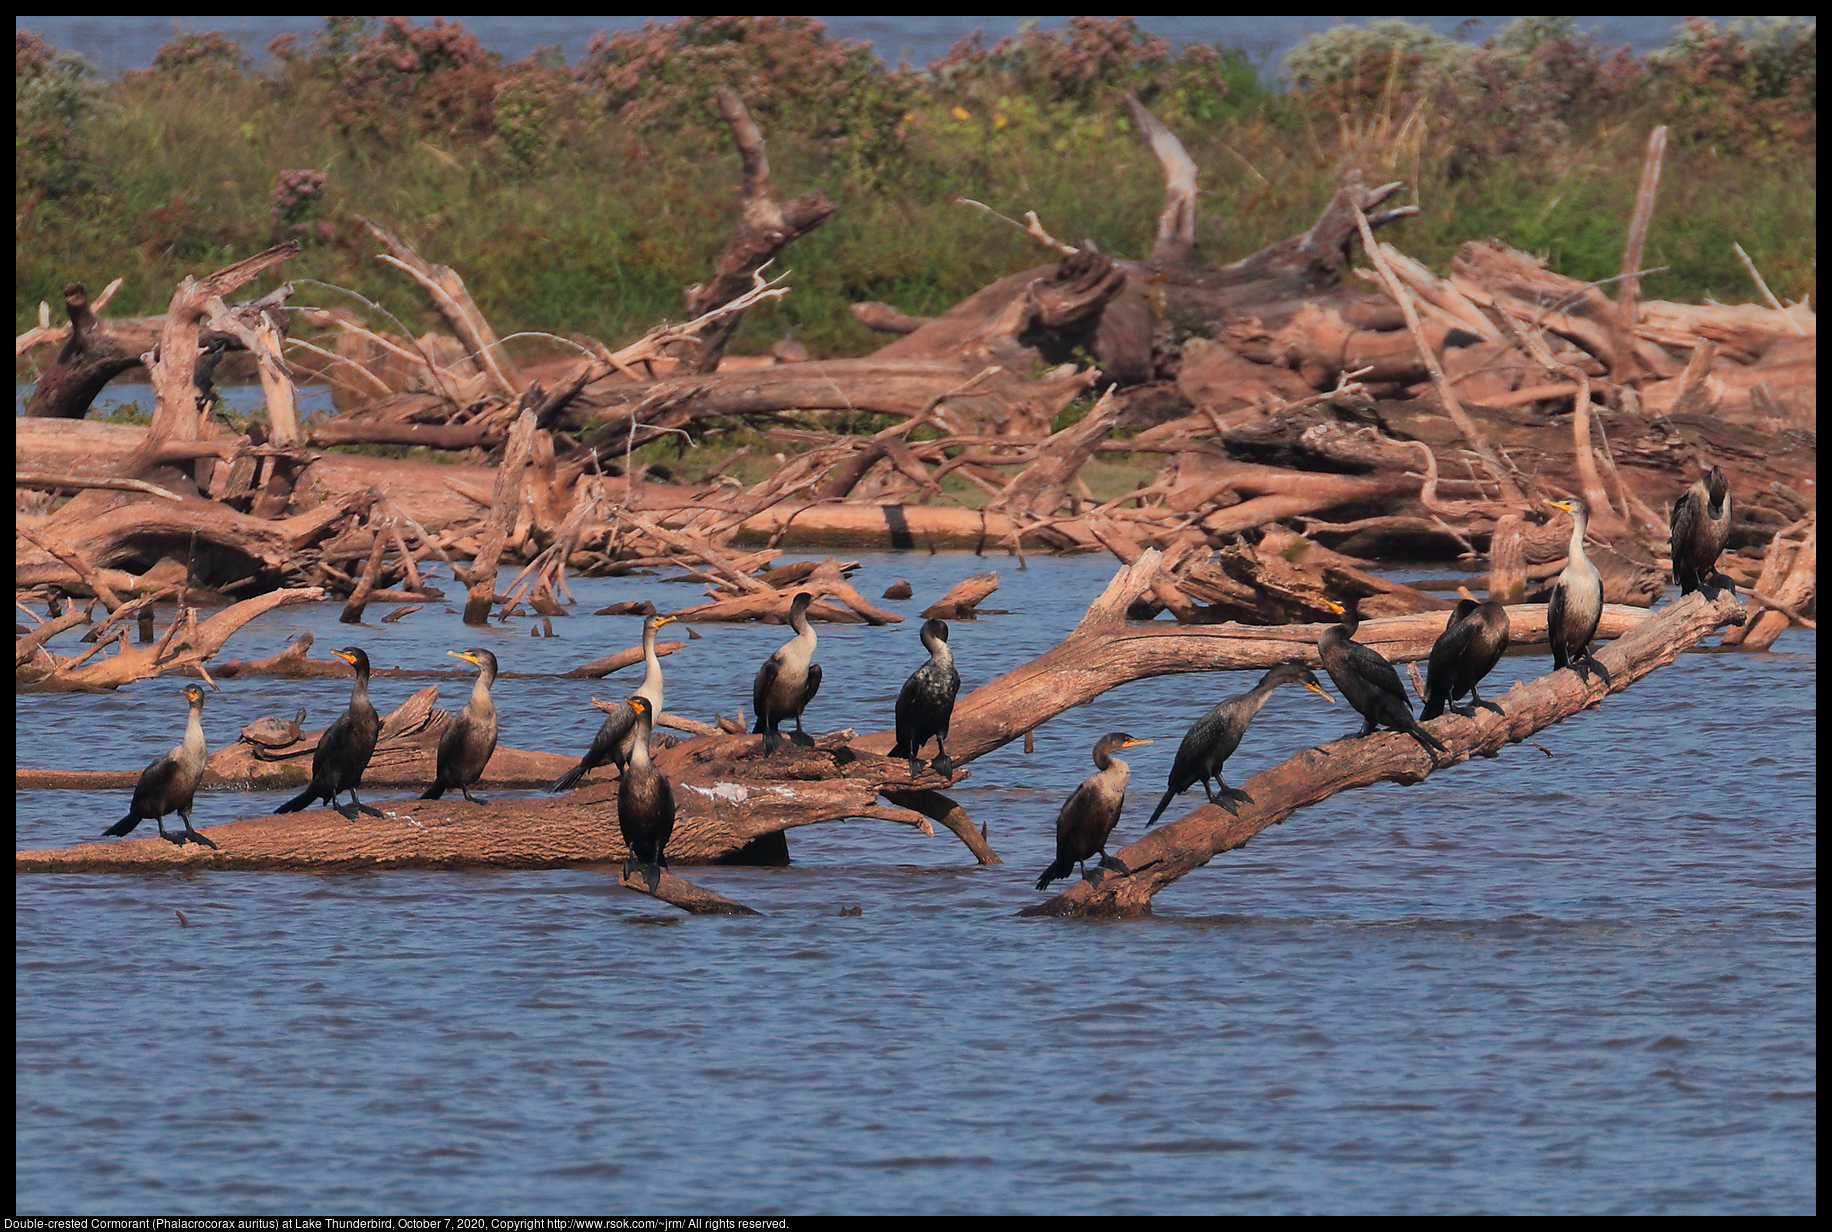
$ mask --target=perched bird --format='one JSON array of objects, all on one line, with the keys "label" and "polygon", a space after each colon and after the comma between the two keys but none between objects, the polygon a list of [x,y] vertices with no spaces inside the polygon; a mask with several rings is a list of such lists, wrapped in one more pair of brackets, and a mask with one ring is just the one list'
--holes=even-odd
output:
[{"label": "perched bird", "polygon": [[1727,480],[1721,468],[1714,465],[1702,478],[1689,487],[1674,504],[1670,518],[1670,550],[1674,581],[1679,585],[1682,596],[1710,584],[1716,575],[1716,560],[1727,545],[1732,516]]},{"label": "perched bird", "polygon": [[[380,719],[368,696],[371,664],[363,649],[348,647],[331,653],[351,664],[356,674],[350,702],[345,712],[322,734],[313,758],[312,779],[304,791],[275,810],[276,814],[299,811],[320,799],[349,819],[354,819],[359,811],[381,817],[381,811],[361,803],[356,793],[380,735]],[[337,802],[337,795],[349,791],[353,804],[348,809]]]},{"label": "perched bird", "polygon": [[1326,628],[1318,641],[1319,654],[1329,676],[1353,708],[1365,718],[1359,737],[1372,734],[1380,724],[1409,734],[1430,750],[1446,753],[1445,746],[1418,724],[1396,671],[1378,652],[1352,640],[1360,624],[1354,601],[1345,608],[1326,600],[1326,605],[1340,616],[1340,623]]},{"label": "perched bird", "polygon": [[308,713],[306,709],[299,708],[293,720],[287,721],[275,716],[264,717],[244,727],[237,743],[249,743],[252,747],[252,755],[258,760],[272,760],[265,755],[270,750],[284,748],[298,742],[302,735],[304,722]]},{"label": "perched bird", "polygon": [[1580,499],[1574,497],[1568,500],[1547,500],[1547,504],[1569,512],[1573,523],[1566,566],[1559,576],[1548,599],[1547,628],[1555,669],[1572,668],[1581,660],[1600,670],[1590,651],[1590,644],[1600,621],[1602,602],[1601,575],[1585,553],[1583,544],[1588,522],[1588,506]]},{"label": "perched bird", "polygon": [[[1179,747],[1169,778],[1169,786],[1146,824],[1149,829],[1175,798],[1201,780],[1209,802],[1237,815],[1236,801],[1252,804],[1254,799],[1246,792],[1228,787],[1222,775],[1223,764],[1238,748],[1250,723],[1280,684],[1299,683],[1333,705],[1335,701],[1324,692],[1314,674],[1300,664],[1290,663],[1272,667],[1251,691],[1227,698],[1210,710],[1189,729]],[[1211,777],[1219,788],[1219,793],[1208,784]]]},{"label": "perched bird", "polygon": [[622,873],[627,881],[634,871],[642,871],[651,894],[659,887],[661,871],[666,865],[664,851],[675,823],[675,803],[670,783],[652,761],[648,744],[656,712],[650,700],[638,694],[627,699],[636,719],[632,751],[618,783],[618,814],[620,829],[628,852]]},{"label": "perched bird", "polygon": [[1035,886],[1040,891],[1053,881],[1067,876],[1079,862],[1086,877],[1085,860],[1098,853],[1102,857],[1100,867],[1120,867],[1105,851],[1105,846],[1120,817],[1130,773],[1128,763],[1111,755],[1113,750],[1153,743],[1122,733],[1111,733],[1099,739],[1092,753],[1098,771],[1084,780],[1061,809],[1057,821],[1057,853],[1054,861],[1039,878]]},{"label": "perched bird", "polygon": [[[635,712],[626,704],[619,704],[615,711],[608,713],[584,758],[548,787],[550,794],[570,789],[590,770],[606,764],[612,764],[621,772],[628,762],[635,737]],[[655,649],[656,632],[663,625],[677,619],[672,616],[651,615],[645,619],[642,632],[645,672],[642,684],[634,692],[649,700],[656,714],[661,713],[664,705],[664,691],[661,665]]]},{"label": "perched bird", "polygon": [[[216,849],[217,844],[193,830],[191,819],[194,795],[204,773],[207,751],[202,725],[204,690],[196,684],[189,684],[181,692],[190,705],[184,738],[180,744],[151,763],[141,774],[136,784],[128,815],[103,832],[107,836],[121,836],[132,832],[143,819],[154,819],[159,828],[160,836],[181,847],[188,840]],[[166,833],[163,824],[163,815],[178,812],[184,823],[185,830],[177,835]]]},{"label": "perched bird", "polygon": [[931,767],[944,778],[952,775],[952,763],[945,750],[945,740],[961,682],[949,645],[949,626],[941,619],[929,619],[921,627],[920,640],[932,657],[904,683],[895,706],[896,743],[889,756],[908,758],[912,778],[920,773],[920,749],[932,737],[937,741],[938,753]]},{"label": "perched bird", "polygon": [[448,655],[478,665],[479,673],[470,698],[443,733],[438,746],[435,783],[422,795],[422,799],[440,799],[447,789],[458,788],[468,802],[485,803],[471,794],[469,787],[481,778],[497,744],[498,724],[490,689],[498,674],[498,660],[489,650],[473,649],[465,652],[447,651]]},{"label": "perched bird", "polygon": [[763,735],[766,753],[775,751],[781,744],[780,723],[791,718],[796,722],[796,743],[812,744],[802,725],[802,713],[817,693],[822,679],[821,667],[812,660],[818,639],[805,614],[814,596],[803,591],[793,598],[788,621],[797,636],[773,653],[756,674],[753,689],[753,707],[756,717],[754,732]]},{"label": "perched bird", "polygon": [[1509,619],[1502,604],[1464,599],[1459,602],[1442,634],[1436,639],[1428,661],[1426,700],[1420,716],[1422,722],[1442,715],[1448,704],[1469,693],[1476,705],[1484,705],[1475,687],[1495,665],[1509,646]]}]

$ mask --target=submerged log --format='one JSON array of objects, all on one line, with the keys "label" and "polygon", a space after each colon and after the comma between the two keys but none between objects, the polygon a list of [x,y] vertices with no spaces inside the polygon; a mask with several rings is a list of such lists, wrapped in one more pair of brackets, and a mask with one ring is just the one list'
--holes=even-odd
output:
[{"label": "submerged log", "polygon": [[1242,846],[1257,832],[1341,791],[1384,781],[1413,785],[1439,769],[1479,756],[1493,755],[1544,728],[1575,715],[1671,661],[1720,626],[1743,619],[1735,594],[1723,589],[1710,599],[1701,591],[1663,608],[1596,654],[1603,671],[1588,678],[1570,670],[1553,671],[1517,685],[1471,717],[1452,713],[1432,721],[1428,728],[1448,749],[1448,756],[1437,758],[1406,734],[1389,732],[1334,742],[1301,753],[1239,785],[1256,803],[1240,805],[1238,815],[1208,804],[1112,853],[1129,873],[1106,872],[1099,882],[1083,881],[1047,901],[1023,908],[1022,915],[1123,917],[1149,913],[1154,894],[1218,854]]}]

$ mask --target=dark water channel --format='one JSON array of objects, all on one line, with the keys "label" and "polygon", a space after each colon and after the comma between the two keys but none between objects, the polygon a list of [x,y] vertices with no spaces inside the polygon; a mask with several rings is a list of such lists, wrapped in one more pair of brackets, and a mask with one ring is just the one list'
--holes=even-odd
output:
[{"label": "dark water channel", "polygon": [[[1791,631],[1769,656],[1692,655],[1535,740],[1409,788],[1383,784],[1314,806],[1164,892],[1155,918],[1121,924],[1016,919],[1053,849],[1053,817],[1103,731],[1144,735],[1120,838],[1136,836],[1186,725],[1247,675],[1166,677],[1120,688],[974,765],[958,796],[1008,863],[980,869],[954,838],[871,821],[793,831],[789,869],[694,869],[689,875],[766,913],[762,919],[681,919],[593,872],[35,876],[16,878],[16,1208],[22,1212],[356,1212],[658,1210],[673,1212],[1809,1212],[1816,1208],[1815,644]],[[871,555],[855,581],[871,597],[901,576],[915,583],[908,616],[965,573],[999,568],[1003,614],[954,628],[966,688],[1037,655],[1061,637],[1113,570],[1111,561]],[[635,642],[634,618],[556,619],[557,639],[530,639],[527,620],[479,634],[432,606],[398,624],[346,629],[330,604],[271,613],[231,641],[231,656],[267,655],[310,627],[321,651],[358,640],[381,665],[446,667],[445,650],[487,644],[511,671],[558,671]],[[137,769],[177,740],[184,716],[176,679],[105,695],[16,699],[18,765]],[[920,653],[914,619],[897,628],[820,627],[825,682],[809,726],[879,728]],[[782,629],[714,626],[667,662],[669,709],[704,717],[746,706],[750,676]],[[599,722],[586,700],[635,686],[633,670],[607,681],[506,680],[497,689],[507,744],[581,750]],[[1235,782],[1353,726],[1345,709],[1288,689],[1274,696],[1229,769]],[[213,749],[254,718],[307,705],[317,726],[343,706],[348,684],[244,679],[210,696],[205,725]],[[19,792],[18,848],[87,841],[124,812],[128,793]],[[574,583],[585,611],[627,597],[684,606],[699,590],[631,577]],[[278,794],[202,795],[200,826],[273,809]],[[1502,663],[1495,692],[1548,666],[1536,654]],[[424,682],[378,680],[384,711]]]}]

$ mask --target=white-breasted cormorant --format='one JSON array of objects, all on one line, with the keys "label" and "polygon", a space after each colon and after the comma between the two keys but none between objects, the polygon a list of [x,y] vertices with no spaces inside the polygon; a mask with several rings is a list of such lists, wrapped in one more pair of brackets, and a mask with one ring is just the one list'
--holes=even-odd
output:
[{"label": "white-breasted cormorant", "polygon": [[[620,771],[628,762],[635,732],[635,712],[625,703],[620,703],[614,711],[608,712],[590,748],[579,764],[565,773],[548,788],[549,793],[557,793],[571,788],[592,769],[609,763]],[[663,711],[664,689],[661,665],[655,650],[656,631],[663,625],[678,619],[672,616],[651,615],[645,619],[642,631],[645,672],[643,681],[634,693],[648,699],[657,715]]]},{"label": "white-breasted cormorant", "polygon": [[470,698],[443,733],[438,746],[435,783],[422,795],[422,799],[440,799],[447,789],[458,788],[468,802],[483,804],[468,788],[480,780],[497,744],[498,730],[497,715],[490,690],[498,674],[498,662],[493,653],[484,649],[473,649],[465,652],[447,651],[448,655],[478,665],[479,672]]},{"label": "white-breasted cormorant", "polygon": [[[358,647],[347,647],[331,653],[351,664],[356,676],[348,709],[323,732],[313,758],[312,779],[304,791],[275,810],[276,814],[299,811],[320,799],[349,819],[354,819],[359,811],[381,817],[381,811],[361,803],[356,793],[380,734],[380,719],[368,696],[371,666],[366,653]],[[338,803],[337,796],[348,790],[354,803],[348,808]]]},{"label": "white-breasted cormorant", "polygon": [[949,645],[949,626],[941,619],[928,619],[921,628],[920,640],[932,657],[907,679],[895,705],[896,743],[889,756],[908,758],[912,778],[920,773],[920,750],[932,736],[937,742],[938,755],[931,764],[935,772],[945,777],[951,776],[952,764],[945,750],[945,740],[961,682]]},{"label": "white-breasted cormorant", "polygon": [[1436,639],[1428,661],[1426,700],[1419,717],[1424,722],[1442,715],[1449,704],[1469,693],[1474,705],[1484,705],[1476,688],[1505,652],[1509,644],[1509,621],[1505,608],[1499,602],[1460,599],[1443,633]]},{"label": "white-breasted cormorant", "polygon": [[651,894],[659,887],[661,871],[666,865],[664,851],[675,823],[675,802],[670,783],[650,758],[649,742],[656,711],[648,699],[637,694],[627,699],[636,717],[635,735],[629,760],[620,777],[618,787],[618,818],[627,853],[622,874],[627,881],[634,871],[642,871]]},{"label": "white-breasted cormorant", "polygon": [[[1227,786],[1222,774],[1223,764],[1238,748],[1251,722],[1279,684],[1296,683],[1334,704],[1311,671],[1300,664],[1288,663],[1272,667],[1252,690],[1224,699],[1190,727],[1179,747],[1169,778],[1169,786],[1146,824],[1148,829],[1162,814],[1174,798],[1201,780],[1209,802],[1237,815],[1236,801],[1253,804],[1250,794]],[[1209,787],[1211,777],[1220,791]]]},{"label": "white-breasted cormorant", "polygon": [[1583,544],[1588,522],[1588,508],[1581,499],[1574,497],[1567,500],[1547,500],[1547,504],[1564,510],[1572,516],[1573,526],[1568,548],[1568,561],[1551,591],[1547,606],[1548,636],[1556,670],[1569,667],[1575,670],[1579,660],[1600,669],[1590,651],[1590,643],[1599,624],[1602,606],[1602,586],[1600,574],[1585,553]]},{"label": "white-breasted cormorant", "polygon": [[805,614],[814,597],[806,591],[794,596],[788,622],[798,635],[772,654],[756,675],[753,688],[753,708],[756,715],[755,732],[764,735],[765,752],[773,752],[781,743],[780,723],[792,717],[796,725],[796,742],[811,745],[813,740],[803,730],[802,712],[818,691],[822,677],[821,667],[812,660],[818,639]]},{"label": "white-breasted cormorant", "polygon": [[1377,651],[1352,640],[1360,622],[1353,599],[1346,608],[1325,600],[1326,605],[1339,614],[1340,622],[1325,629],[1318,642],[1320,657],[1328,675],[1353,708],[1365,718],[1359,737],[1369,736],[1381,725],[1408,733],[1431,751],[1446,752],[1445,746],[1419,725],[1396,671]]},{"label": "white-breasted cormorant", "polygon": [[1670,515],[1670,550],[1674,581],[1679,585],[1682,596],[1711,583],[1716,573],[1716,561],[1727,545],[1732,517],[1732,506],[1726,478],[1721,468],[1714,465],[1703,477],[1688,488],[1675,503]]},{"label": "white-breasted cormorant", "polygon": [[1053,881],[1068,876],[1079,862],[1086,877],[1085,860],[1099,853],[1102,867],[1119,867],[1105,852],[1105,846],[1120,817],[1131,770],[1126,762],[1111,755],[1114,750],[1152,743],[1123,733],[1111,733],[1101,737],[1092,751],[1097,773],[1085,778],[1059,812],[1056,824],[1057,850],[1055,860],[1041,875],[1035,885],[1040,891]]},{"label": "white-breasted cormorant", "polygon": [[[181,847],[188,840],[216,849],[217,844],[195,831],[191,821],[194,795],[203,776],[207,759],[207,750],[201,719],[205,690],[195,684],[188,684],[181,692],[190,705],[184,738],[180,744],[151,763],[141,774],[136,784],[128,815],[103,832],[107,836],[119,836],[131,833],[142,820],[155,819],[161,837]],[[184,822],[184,832],[175,835],[165,832],[162,816],[177,812]]]}]

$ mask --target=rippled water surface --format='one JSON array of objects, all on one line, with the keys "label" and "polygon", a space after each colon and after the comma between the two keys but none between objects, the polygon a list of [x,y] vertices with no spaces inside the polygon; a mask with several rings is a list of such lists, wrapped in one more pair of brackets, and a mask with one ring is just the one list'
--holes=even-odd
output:
[{"label": "rippled water surface", "polygon": [[[23,1212],[370,1212],[629,1209],[706,1212],[1809,1212],[1816,1208],[1815,645],[1795,631],[1768,656],[1693,655],[1497,759],[1459,766],[1411,788],[1383,784],[1312,807],[1163,892],[1154,918],[1118,924],[1016,919],[1053,850],[1053,815],[1105,730],[1145,735],[1119,839],[1135,838],[1187,724],[1251,675],[1167,677],[1123,687],[976,763],[957,795],[1007,863],[980,869],[955,839],[872,821],[794,830],[792,868],[688,870],[689,876],[767,913],[754,919],[679,918],[595,871],[293,875],[28,876],[16,879],[16,1207]],[[967,689],[1034,656],[1061,637],[1112,571],[1111,561],[871,555],[855,581],[870,596],[902,576],[916,585],[907,617],[964,574],[998,567],[1002,615],[954,626]],[[381,665],[445,667],[445,649],[486,643],[512,671],[558,671],[636,641],[634,618],[556,619],[557,639],[530,639],[527,621],[479,634],[432,606],[400,623],[347,630],[325,606],[272,612],[231,641],[228,654],[255,658],[311,627],[322,649],[359,641]],[[137,769],[178,739],[184,707],[172,679],[98,697],[18,697],[19,765]],[[897,687],[922,659],[913,619],[892,628],[819,627],[825,682],[810,727],[886,727]],[[747,704],[750,675],[784,630],[716,626],[666,662],[669,709],[704,717]],[[599,721],[586,699],[635,685],[635,670],[608,681],[504,680],[498,690],[506,744],[582,750]],[[1240,780],[1354,726],[1346,710],[1285,689],[1266,707],[1228,770]],[[210,697],[205,726],[214,749],[252,718],[307,704],[316,726],[343,706],[348,684],[245,679]],[[126,810],[124,792],[20,792],[17,847],[89,840]],[[698,590],[629,577],[574,583],[585,610],[625,597],[683,606]],[[277,794],[200,795],[200,827],[273,808]],[[1499,665],[1495,693],[1548,665],[1526,654]],[[423,682],[380,679],[374,692],[385,711]]]}]

